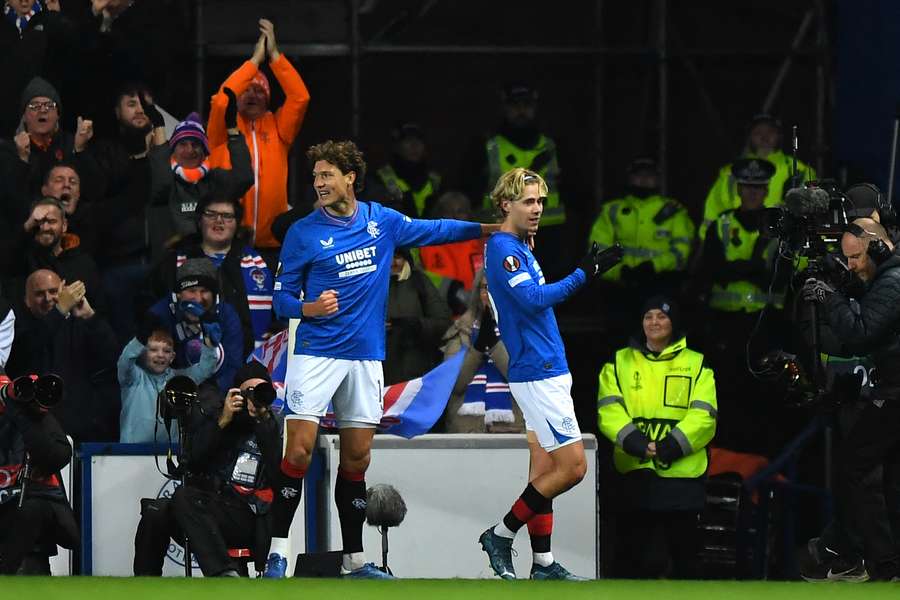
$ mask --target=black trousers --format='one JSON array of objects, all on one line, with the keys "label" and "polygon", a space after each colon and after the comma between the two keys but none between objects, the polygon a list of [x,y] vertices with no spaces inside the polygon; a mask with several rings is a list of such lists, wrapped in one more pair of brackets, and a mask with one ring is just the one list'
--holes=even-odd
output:
[{"label": "black trousers", "polygon": [[694,578],[699,544],[698,513],[693,511],[659,511],[637,510],[618,513],[616,517],[616,556],[613,576],[619,578],[655,578],[668,577],[678,579]]},{"label": "black trousers", "polygon": [[[27,497],[20,509],[17,499],[0,506],[0,574],[8,575],[17,574],[48,574],[46,556],[55,555],[57,544],[69,548],[74,548],[78,543],[77,531],[74,529],[75,523],[68,506],[58,501],[37,497]],[[33,572],[24,567],[29,564],[39,564],[41,568]],[[26,561],[25,558],[35,555],[42,557],[41,561]]]},{"label": "black trousers", "polygon": [[216,576],[227,570],[240,571],[239,566],[228,554],[228,548],[253,548],[258,563],[260,552],[267,553],[268,548],[260,549],[259,539],[261,526],[268,532],[267,522],[261,524],[259,519],[267,519],[254,514],[247,503],[226,495],[200,490],[187,486],[180,486],[172,496],[172,504],[177,524],[187,537],[191,551],[196,558],[204,576]]},{"label": "black trousers", "polygon": [[[879,464],[867,475],[862,484],[857,502],[862,502],[855,507],[855,512],[865,514],[879,531],[877,538],[884,539],[891,535],[891,523],[886,509],[882,466]],[[863,557],[865,550],[865,541],[858,530],[847,528],[840,514],[836,510],[833,517],[820,534],[820,540],[826,547],[849,554],[846,558],[853,559]],[[855,401],[846,401],[840,405],[837,418],[841,439],[845,439],[864,409],[868,406],[869,402]],[[842,444],[837,447],[836,456],[841,456],[844,447]],[[835,471],[839,467],[835,463]]]},{"label": "black trousers", "polygon": [[[864,553],[877,578],[889,578],[900,575],[900,552],[895,539],[900,533],[900,393],[887,394],[876,391],[875,400],[863,409],[843,444],[838,463],[836,498],[839,518],[846,529],[856,531],[863,539],[865,548]],[[885,529],[883,513],[866,511],[866,502],[872,495],[865,485],[867,476],[880,465],[882,469],[882,484],[890,527]],[[837,551],[852,554],[852,540],[846,538]]]},{"label": "black trousers", "polygon": [[179,543],[183,543],[183,536],[177,524],[174,513],[171,499],[161,498],[142,498],[141,503],[141,516],[135,537],[135,550],[133,568],[135,576],[161,576],[164,562],[171,538]]}]

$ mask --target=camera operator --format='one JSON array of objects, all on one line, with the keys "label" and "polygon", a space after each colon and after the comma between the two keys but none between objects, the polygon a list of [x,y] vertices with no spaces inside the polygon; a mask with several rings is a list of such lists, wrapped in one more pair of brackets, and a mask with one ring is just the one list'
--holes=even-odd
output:
[{"label": "camera operator", "polygon": [[[893,540],[900,534],[898,511],[900,507],[900,453],[900,306],[900,256],[893,254],[894,246],[883,226],[869,217],[854,220],[842,237],[841,247],[849,268],[866,285],[855,311],[847,294],[818,279],[808,279],[802,290],[804,299],[824,304],[828,325],[841,343],[858,355],[868,354],[879,375],[870,399],[845,437],[837,469],[837,517],[842,525],[827,550],[845,560],[847,568],[864,565],[847,531],[858,532],[863,540],[869,566],[874,567],[874,578],[885,579],[900,576],[900,554]],[[866,501],[871,492],[865,484],[867,477],[879,464],[882,468],[882,484],[893,532],[884,527],[884,515],[876,511],[866,510]]]},{"label": "camera operator", "polygon": [[[58,472],[71,460],[71,447],[56,417],[47,413],[48,399],[34,394],[35,387],[40,387],[27,376],[12,382],[5,376],[0,376],[0,489],[0,574],[50,574],[48,556],[55,554],[57,544],[70,549],[76,548],[79,537],[77,525]],[[61,388],[56,386],[54,391],[58,400]]]},{"label": "camera operator", "polygon": [[160,575],[169,535],[180,537],[180,531],[186,534],[204,576],[238,576],[238,565],[227,555],[230,547],[250,548],[258,563],[257,570],[261,572],[270,543],[269,510],[273,494],[268,482],[271,473],[277,472],[282,459],[281,421],[268,409],[275,395],[270,376],[262,364],[253,361],[242,366],[235,376],[234,385],[222,398],[213,385],[200,387],[199,398],[184,417],[186,421],[183,463],[187,471],[185,484],[177,489],[170,500],[142,501],[142,518],[135,541],[135,575]]}]

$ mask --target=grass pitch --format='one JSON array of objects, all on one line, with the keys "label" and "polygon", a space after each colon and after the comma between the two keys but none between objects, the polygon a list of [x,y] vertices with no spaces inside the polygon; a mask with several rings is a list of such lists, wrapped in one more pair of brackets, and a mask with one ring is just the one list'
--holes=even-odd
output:
[{"label": "grass pitch", "polygon": [[330,579],[306,579],[262,580],[154,578],[66,577],[45,578],[25,577],[1,577],[0,586],[5,600],[95,600],[110,598],[129,600],[246,600],[250,598],[329,598],[336,600],[458,599],[462,600],[499,599],[521,600],[530,599],[652,600],[659,597],[668,600],[806,600],[900,598],[900,584],[882,583],[851,584],[841,583],[811,584],[803,582],[715,581],[682,582],[678,581],[637,581],[601,580],[582,583],[484,580],[434,580],[354,581]]}]

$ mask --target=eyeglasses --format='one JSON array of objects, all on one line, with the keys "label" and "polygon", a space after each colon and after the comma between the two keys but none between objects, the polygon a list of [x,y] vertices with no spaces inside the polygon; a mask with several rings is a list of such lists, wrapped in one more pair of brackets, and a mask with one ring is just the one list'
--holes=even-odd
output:
[{"label": "eyeglasses", "polygon": [[205,210],[201,213],[203,217],[213,221],[220,219],[224,222],[228,222],[229,223],[235,221],[236,216],[235,213],[227,213],[219,212],[211,210]]},{"label": "eyeglasses", "polygon": [[27,109],[31,111],[36,112],[43,110],[49,111],[57,108],[57,103],[54,101],[46,101],[44,102],[31,102],[27,104]]}]

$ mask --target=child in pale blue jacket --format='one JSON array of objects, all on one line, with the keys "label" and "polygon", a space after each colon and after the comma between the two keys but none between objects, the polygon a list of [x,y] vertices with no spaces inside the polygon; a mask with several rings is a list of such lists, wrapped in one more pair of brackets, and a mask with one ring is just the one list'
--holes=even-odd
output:
[{"label": "child in pale blue jacket", "polygon": [[[171,378],[177,375],[189,376],[197,385],[214,375],[218,361],[216,349],[203,343],[199,362],[185,369],[172,369],[171,365],[175,357],[174,341],[169,333],[163,330],[155,330],[148,336],[146,346],[135,337],[126,345],[117,362],[118,375],[121,391],[120,443],[167,443],[169,438],[164,425],[157,415],[157,397]],[[177,427],[172,430],[172,441],[177,441]],[[154,428],[157,435],[154,441]]]}]

